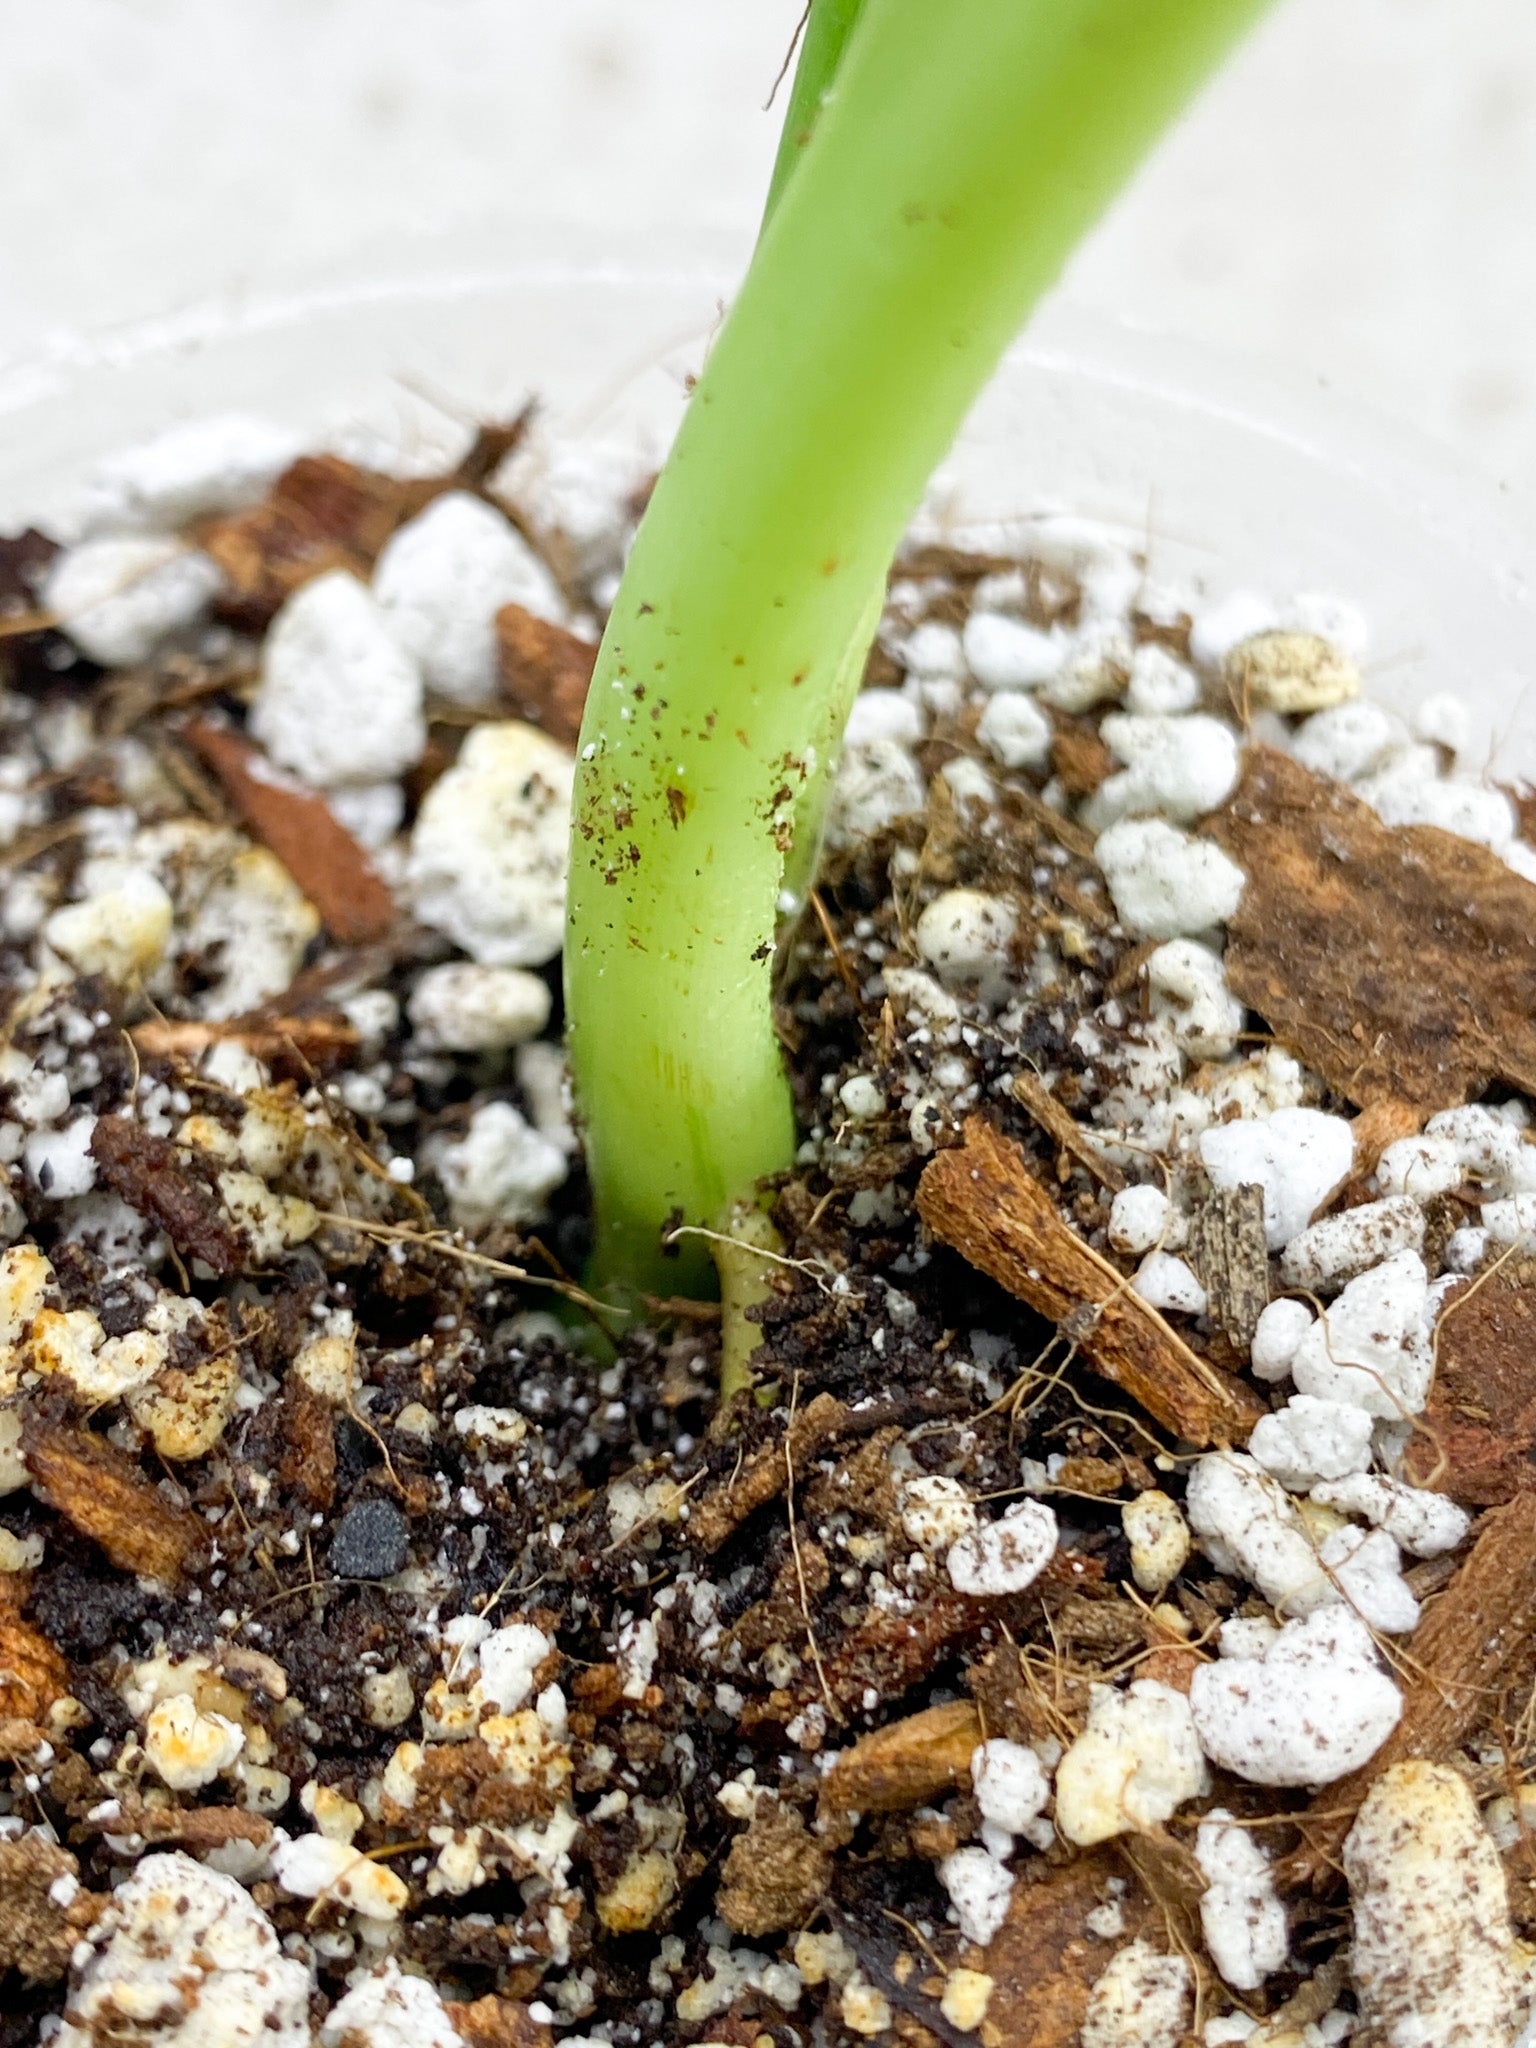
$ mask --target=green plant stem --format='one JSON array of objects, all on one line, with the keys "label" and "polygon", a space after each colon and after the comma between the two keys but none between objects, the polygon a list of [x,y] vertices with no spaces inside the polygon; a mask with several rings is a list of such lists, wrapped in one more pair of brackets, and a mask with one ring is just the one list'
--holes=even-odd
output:
[{"label": "green plant stem", "polygon": [[810,0],[793,81],[764,208],[764,226],[771,218],[791,174],[813,134],[823,102],[831,88],[843,52],[865,0]]},{"label": "green plant stem", "polygon": [[876,617],[887,565],[927,478],[1016,329],[1086,229],[1263,1],[1259,0],[866,0],[810,139],[788,181],[695,392],[631,553],[596,668],[579,745],[566,964],[572,1055],[598,1217],[597,1278],[671,1293],[706,1284],[705,1255],[692,1244],[680,1267],[661,1258],[659,1237],[669,1214],[713,1224],[731,1198],[793,1160],[794,1123],[771,1016],[769,970],[785,864],[806,787],[826,777]]}]

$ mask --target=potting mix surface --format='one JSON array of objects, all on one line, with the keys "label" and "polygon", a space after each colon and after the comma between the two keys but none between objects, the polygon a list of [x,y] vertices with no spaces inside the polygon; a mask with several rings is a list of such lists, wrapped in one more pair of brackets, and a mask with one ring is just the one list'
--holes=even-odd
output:
[{"label": "potting mix surface", "polygon": [[[1536,1706],[1536,811],[1461,757],[1462,707],[1435,697],[1408,721],[1361,689],[1367,625],[1339,598],[1163,588],[1115,537],[1079,521],[1040,520],[1020,561],[916,545],[901,559],[843,755],[816,892],[780,945],[776,1005],[804,1134],[754,1286],[620,1318],[582,1292],[588,1206],[560,1048],[559,958],[573,746],[596,641],[646,482],[626,456],[553,447],[524,421],[479,433],[451,475],[400,479],[234,419],[183,429],[104,468],[77,537],[0,540],[0,2046],[413,2048],[938,2042],[949,2048],[1509,2047],[1536,1992]],[[752,1350],[753,1389],[721,1404],[721,1341]]]}]

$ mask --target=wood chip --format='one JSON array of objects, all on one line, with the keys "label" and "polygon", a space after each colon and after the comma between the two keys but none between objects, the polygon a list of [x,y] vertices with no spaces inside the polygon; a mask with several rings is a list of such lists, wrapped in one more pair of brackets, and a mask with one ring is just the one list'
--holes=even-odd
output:
[{"label": "wood chip", "polygon": [[1126,1186],[1125,1176],[1094,1145],[1070,1113],[1028,1068],[1015,1071],[1009,1085],[1013,1097],[1062,1150],[1077,1160],[1101,1184],[1118,1193]]},{"label": "wood chip", "polygon": [[924,1804],[960,1786],[969,1789],[971,1754],[983,1739],[981,1718],[974,1701],[962,1700],[924,1710],[872,1732],[839,1753],[822,1783],[821,1804],[826,1809],[890,1812]]},{"label": "wood chip", "polygon": [[472,2002],[445,2001],[444,2010],[452,2026],[467,2048],[551,2048],[553,2037],[550,2025],[534,2018],[530,2005],[516,2000],[488,1994]]},{"label": "wood chip", "polygon": [[1489,1514],[1473,1547],[1452,1583],[1430,1606],[1404,1647],[1406,1668],[1415,1675],[1404,1687],[1404,1710],[1396,1730],[1366,1766],[1318,1793],[1312,1815],[1297,1815],[1305,1840],[1277,1865],[1277,1879],[1286,1889],[1329,1888],[1343,1879],[1337,1861],[1353,1818],[1375,1780],[1393,1764],[1415,1757],[1449,1762],[1471,1734],[1498,1719],[1502,1695],[1529,1682],[1536,1663],[1536,1617],[1531,1598],[1536,1579],[1536,1493],[1527,1493]]},{"label": "wood chip", "polygon": [[[731,1480],[706,1492],[689,1517],[688,1530],[690,1544],[707,1552],[717,1550],[741,1523],[759,1508],[783,1492],[787,1479],[785,1435],[750,1455]],[[828,1393],[820,1393],[800,1411],[787,1435],[788,1457],[796,1467],[847,1423],[847,1407]]]},{"label": "wood chip", "polygon": [[202,522],[191,536],[220,566],[227,583],[219,608],[225,616],[250,629],[263,630],[288,596],[313,578],[337,568],[367,579],[382,547],[396,528],[457,479],[400,479],[365,469],[334,455],[302,456],[277,478],[262,503],[250,509]]},{"label": "wood chip", "polygon": [[1208,1316],[1245,1355],[1249,1349],[1258,1319],[1269,1299],[1269,1262],[1263,1215],[1263,1191],[1259,1185],[1244,1185],[1229,1189],[1211,1189],[1191,1216],[1186,1256],[1208,1294]]},{"label": "wood chip", "polygon": [[148,1805],[132,1797],[120,1797],[117,1812],[85,1823],[93,1832],[119,1835],[136,1834],[152,1844],[175,1843],[200,1853],[239,1839],[261,1848],[271,1841],[274,1831],[271,1821],[238,1808],[216,1806],[183,1808]]},{"label": "wood chip", "polygon": [[131,1117],[101,1116],[95,1122],[90,1147],[101,1180],[137,1211],[163,1229],[184,1256],[202,1260],[217,1277],[229,1277],[242,1271],[250,1253],[244,1236],[230,1220],[213,1185],[198,1174],[188,1153],[170,1140],[151,1133]]},{"label": "wood chip", "polygon": [[1032,1173],[1022,1148],[976,1116],[966,1121],[962,1146],[938,1154],[924,1170],[917,1192],[918,1211],[931,1232],[1070,1336],[1094,1370],[1123,1388],[1165,1428],[1196,1445],[1245,1441],[1264,1406],[1248,1387],[1226,1378],[1179,1338],[1165,1320],[1130,1288],[1123,1276],[1072,1231]]},{"label": "wood chip", "polygon": [[1438,1326],[1437,1363],[1430,1399],[1422,1418],[1423,1432],[1411,1439],[1405,1456],[1406,1475],[1413,1483],[1444,1492],[1468,1506],[1500,1506],[1536,1486],[1536,1291],[1493,1280],[1471,1292],[1462,1287],[1449,1297]]},{"label": "wood chip", "polygon": [[1428,1113],[1473,1099],[1494,1079],[1536,1092],[1536,889],[1486,848],[1433,827],[1389,828],[1350,791],[1270,748],[1250,748],[1235,796],[1202,829],[1232,856],[1248,875],[1243,897],[1229,927],[1223,966],[1229,987],[1337,1091],[1362,1107],[1388,1096]]},{"label": "wood chip", "polygon": [[0,1575],[0,1719],[40,1723],[51,1705],[70,1691],[66,1662],[50,1640],[21,1616],[21,1582],[15,1574]]},{"label": "wood chip", "polygon": [[136,1461],[103,1437],[83,1429],[31,1420],[23,1427],[22,1452],[36,1494],[97,1545],[118,1569],[174,1586],[205,1547],[205,1530],[198,1516],[173,1506],[142,1475]]},{"label": "wood chip", "polygon": [[[1004,1922],[986,1949],[982,1967],[994,1980],[986,2018],[988,2036],[1003,2048],[1077,2048],[1091,1990],[1122,1942],[1097,1939],[1086,1930],[1087,1915],[1112,1899],[1111,1882],[1124,1877],[1121,1864],[1111,1852],[1101,1850],[1045,1872],[1032,1883],[1031,1858],[1016,1878]],[[1146,1900],[1134,1889],[1122,1899],[1126,1941],[1139,1931],[1147,1916]]]},{"label": "wood chip", "polygon": [[279,860],[320,915],[330,936],[340,945],[359,945],[384,937],[392,927],[397,912],[392,893],[365,850],[338,820],[323,797],[280,776],[257,746],[234,728],[199,718],[184,728],[183,738],[216,773],[235,810],[250,830]]},{"label": "wood chip", "polygon": [[823,1705],[849,1715],[862,1710],[869,1692],[889,1703],[930,1677],[939,1661],[999,1624],[1018,1632],[1038,1624],[1042,1610],[1066,1595],[1103,1580],[1103,1559],[1058,1549],[1028,1590],[1008,1596],[971,1596],[941,1583],[904,1612],[872,1608],[865,1619],[823,1646],[819,1665],[806,1660],[794,1689],[772,1693],[766,1707],[748,1709],[744,1724],[751,1718],[786,1723],[805,1707]]},{"label": "wood chip", "polygon": [[799,1810],[769,1799],[759,1805],[748,1827],[733,1840],[723,1867],[716,1902],[719,1914],[734,1931],[753,1939],[806,1925],[814,1916],[831,1874],[829,1840],[808,1830]]},{"label": "wood chip", "polygon": [[132,1028],[129,1034],[142,1057],[196,1061],[216,1043],[231,1042],[278,1069],[293,1067],[306,1080],[310,1069],[325,1073],[349,1060],[360,1044],[358,1032],[340,1014],[324,1013],[310,1016],[216,1020],[175,1020],[154,1017]]},{"label": "wood chip", "polygon": [[1054,729],[1050,753],[1051,773],[1071,797],[1080,798],[1090,796],[1117,769],[1118,763],[1092,723],[1057,711],[1051,715]]},{"label": "wood chip", "polygon": [[513,603],[496,613],[496,628],[501,695],[514,716],[543,729],[567,747],[575,747],[588,689],[598,653],[598,644],[581,638]]}]

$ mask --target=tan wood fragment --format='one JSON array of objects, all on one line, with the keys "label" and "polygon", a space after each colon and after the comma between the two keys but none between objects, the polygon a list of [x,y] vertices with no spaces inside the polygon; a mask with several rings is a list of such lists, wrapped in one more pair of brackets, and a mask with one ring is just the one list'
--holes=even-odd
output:
[{"label": "tan wood fragment", "polygon": [[135,1460],[101,1436],[87,1430],[33,1420],[25,1424],[21,1449],[37,1495],[99,1546],[118,1569],[173,1585],[205,1547],[204,1527],[194,1513],[173,1506],[142,1475]]},{"label": "tan wood fragment", "polygon": [[820,1393],[798,1413],[788,1433],[752,1452],[731,1480],[706,1492],[689,1517],[688,1530],[690,1543],[709,1552],[718,1548],[745,1519],[783,1491],[787,1482],[789,1461],[795,1466],[843,1427],[848,1413],[846,1406],[828,1393]]},{"label": "tan wood fragment", "polygon": [[1234,796],[1200,828],[1231,855],[1248,877],[1222,959],[1228,986],[1342,1095],[1363,1107],[1387,1096],[1427,1114],[1474,1098],[1493,1079],[1536,1090],[1536,888],[1485,847],[1429,825],[1390,828],[1351,791],[1269,747],[1252,747]]},{"label": "tan wood fragment", "polygon": [[55,1645],[20,1614],[23,1581],[15,1574],[0,1576],[0,1720],[40,1723],[50,1706],[69,1691],[68,1667]]},{"label": "tan wood fragment", "polygon": [[1343,1880],[1337,1859],[1356,1812],[1378,1776],[1395,1763],[1418,1757],[1447,1761],[1479,1727],[1498,1718],[1501,1696],[1530,1679],[1536,1659],[1536,1494],[1523,1494],[1486,1517],[1477,1540],[1453,1582],[1429,1607],[1405,1647],[1405,1665],[1414,1675],[1404,1688],[1404,1711],[1396,1729],[1368,1764],[1346,1778],[1322,1789],[1314,1803],[1314,1817],[1299,1816],[1304,1841],[1277,1866],[1277,1879],[1286,1889],[1330,1885]]},{"label": "tan wood fragment", "polygon": [[1069,1112],[1029,1069],[1019,1069],[1011,1079],[1010,1091],[1015,1099],[1058,1146],[1077,1160],[1101,1184],[1118,1193],[1127,1185],[1124,1174],[1095,1147]]},{"label": "tan wood fragment", "polygon": [[1077,2048],[1091,1990],[1119,1947],[1139,1932],[1148,1919],[1147,1899],[1135,1887],[1123,1899],[1124,1941],[1105,1941],[1088,1933],[1087,1915],[1112,1898],[1111,1881],[1123,1878],[1123,1867],[1114,1853],[1102,1850],[1048,1870],[1032,1883],[1030,1870],[1016,1879],[1002,1926],[987,1947],[980,1967],[994,1980],[987,2010],[985,2039],[995,2048]]},{"label": "tan wood fragment", "polygon": [[822,1783],[821,1802],[825,1808],[864,1811],[900,1811],[930,1801],[959,1786],[969,1787],[971,1755],[983,1738],[981,1718],[974,1701],[963,1700],[923,1710],[870,1733],[839,1754]]},{"label": "tan wood fragment", "polygon": [[1258,1318],[1269,1299],[1269,1261],[1264,1225],[1262,1187],[1250,1184],[1228,1189],[1212,1189],[1192,1216],[1186,1256],[1207,1292],[1209,1317],[1242,1351],[1249,1350]]},{"label": "tan wood fragment", "polygon": [[396,912],[392,892],[362,846],[342,825],[323,797],[276,775],[260,749],[234,729],[200,717],[186,727],[183,737],[215,774],[246,827],[273,853],[319,913],[329,935],[342,945],[364,944],[382,937],[392,928]]},{"label": "tan wood fragment", "polygon": [[324,1014],[267,1019],[189,1020],[153,1018],[131,1028],[130,1036],[142,1056],[197,1059],[212,1046],[226,1040],[237,1044],[254,1056],[268,1061],[294,1057],[323,1071],[356,1053],[359,1042],[357,1031],[340,1016]]},{"label": "tan wood fragment", "polygon": [[931,1232],[1071,1336],[1092,1368],[1121,1387],[1166,1429],[1197,1445],[1245,1441],[1263,1408],[1250,1388],[1221,1374],[1180,1339],[1161,1315],[1134,1293],[1125,1278],[1072,1230],[1034,1176],[1022,1148],[976,1116],[966,1120],[963,1145],[938,1154],[923,1172],[917,1195],[918,1212]]}]

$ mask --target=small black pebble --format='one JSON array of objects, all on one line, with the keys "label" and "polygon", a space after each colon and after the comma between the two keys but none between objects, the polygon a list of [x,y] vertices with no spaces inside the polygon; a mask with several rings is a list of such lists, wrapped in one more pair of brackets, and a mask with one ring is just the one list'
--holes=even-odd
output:
[{"label": "small black pebble", "polygon": [[404,1568],[408,1546],[408,1526],[399,1509],[386,1499],[375,1497],[354,1504],[342,1517],[330,1547],[329,1558],[333,1570],[344,1578],[385,1579]]}]

